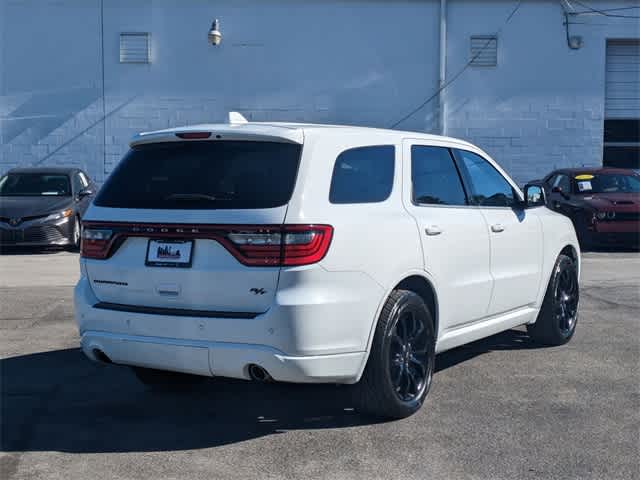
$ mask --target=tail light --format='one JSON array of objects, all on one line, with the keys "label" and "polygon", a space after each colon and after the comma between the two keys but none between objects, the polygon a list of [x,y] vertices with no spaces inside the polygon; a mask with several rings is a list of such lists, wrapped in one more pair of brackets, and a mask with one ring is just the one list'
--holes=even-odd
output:
[{"label": "tail light", "polygon": [[227,245],[232,254],[243,264],[254,266],[293,266],[306,265],[318,262],[326,255],[332,238],[333,228],[328,225],[287,225],[271,230],[258,229],[234,231],[227,234],[226,237],[232,245]]},{"label": "tail light", "polygon": [[332,239],[333,227],[329,225],[284,225],[280,226],[268,225],[186,225],[118,224],[93,222],[82,226],[81,256],[85,258],[105,259],[111,256],[127,237],[145,237],[211,239],[219,242],[241,263],[248,266],[294,266],[307,265],[318,262],[323,259],[329,248]]},{"label": "tail light", "polygon": [[89,228],[83,227],[81,237],[81,256],[86,258],[103,259],[108,257],[111,239],[113,233],[111,229]]}]

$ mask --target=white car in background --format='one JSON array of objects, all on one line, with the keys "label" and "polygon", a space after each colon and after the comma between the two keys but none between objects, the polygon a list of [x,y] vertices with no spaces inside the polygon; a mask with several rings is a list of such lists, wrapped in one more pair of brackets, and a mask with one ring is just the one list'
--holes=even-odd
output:
[{"label": "white car in background", "polygon": [[83,219],[80,281],[75,290],[75,309],[84,353],[92,360],[132,366],[142,382],[155,386],[193,381],[204,375],[267,381],[353,384],[360,410],[397,419],[413,414],[422,404],[431,386],[435,354],[524,324],[535,341],[557,346],[570,340],[576,327],[579,292],[580,249],[571,220],[544,207],[544,192],[536,185],[521,190],[485,152],[464,141],[425,134],[357,127],[239,121],[231,124],[203,125],[140,134],[132,140],[130,150],[106,182]]}]

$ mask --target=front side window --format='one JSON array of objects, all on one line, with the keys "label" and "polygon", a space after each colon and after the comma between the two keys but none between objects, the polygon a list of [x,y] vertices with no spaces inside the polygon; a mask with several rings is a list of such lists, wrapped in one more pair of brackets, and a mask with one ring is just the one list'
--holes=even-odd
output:
[{"label": "front side window", "polygon": [[69,177],[64,174],[17,173],[10,173],[0,178],[0,196],[67,196],[71,195],[71,187]]},{"label": "front side window", "polygon": [[77,174],[73,174],[72,178],[73,186],[75,193],[79,192],[84,188],[81,180],[79,174],[75,173]]},{"label": "front side window", "polygon": [[372,203],[385,201],[390,195],[393,186],[395,155],[395,147],[390,145],[372,146],[354,148],[342,152],[337,158],[334,166],[329,197],[331,203],[338,204]]},{"label": "front side window", "polygon": [[89,186],[89,182],[87,178],[83,172],[79,172],[78,174],[83,187],[84,188],[88,187]]},{"label": "front side window", "polygon": [[160,143],[134,146],[126,155],[104,185],[94,203],[99,206],[121,208],[162,209],[254,209],[279,207],[289,203],[296,180],[301,150],[301,145],[273,142],[233,141],[199,141]]},{"label": "front side window", "polygon": [[486,160],[480,156],[471,152],[461,150],[457,150],[457,154],[468,175],[472,190],[472,203],[480,206],[501,207],[510,207],[516,204],[516,196],[513,188],[507,180]]},{"label": "front side window", "polygon": [[464,189],[453,159],[448,149],[441,147],[424,146],[414,145],[411,150],[412,201],[416,204],[463,205],[467,203]]},{"label": "front side window", "polygon": [[570,180],[568,176],[563,174],[559,174],[553,183],[552,187],[556,187],[561,189],[563,193],[570,193],[571,189],[571,185]]}]

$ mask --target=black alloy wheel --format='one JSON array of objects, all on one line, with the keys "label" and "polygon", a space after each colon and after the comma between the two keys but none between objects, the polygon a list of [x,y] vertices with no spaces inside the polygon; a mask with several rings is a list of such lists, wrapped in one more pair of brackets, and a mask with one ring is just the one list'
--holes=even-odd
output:
[{"label": "black alloy wheel", "polygon": [[567,343],[574,335],[578,319],[579,291],[578,273],[576,262],[568,255],[560,254],[554,266],[540,311],[535,323],[526,327],[530,336],[535,342],[546,345],[562,345]]},{"label": "black alloy wheel", "polygon": [[411,415],[421,408],[431,386],[435,362],[435,342],[436,338],[433,317],[423,298],[413,291],[405,290],[396,290],[391,293],[382,310],[377,323],[369,358],[360,382],[354,386],[356,406],[361,412],[384,418],[404,418]]}]

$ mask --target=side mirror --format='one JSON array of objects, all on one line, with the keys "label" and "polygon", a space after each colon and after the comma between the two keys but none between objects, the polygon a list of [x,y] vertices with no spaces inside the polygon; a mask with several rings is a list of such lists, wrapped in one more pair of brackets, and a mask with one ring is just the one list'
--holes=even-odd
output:
[{"label": "side mirror", "polygon": [[552,193],[556,193],[560,194],[563,198],[568,199],[569,199],[569,195],[563,191],[561,187],[557,186],[556,186],[551,189]]},{"label": "side mirror", "polygon": [[525,204],[525,208],[531,208],[546,205],[546,197],[545,192],[542,186],[534,184],[527,184],[524,190]]},{"label": "side mirror", "polygon": [[78,198],[81,199],[85,197],[90,196],[94,194],[94,191],[90,188],[88,187],[78,192]]}]

